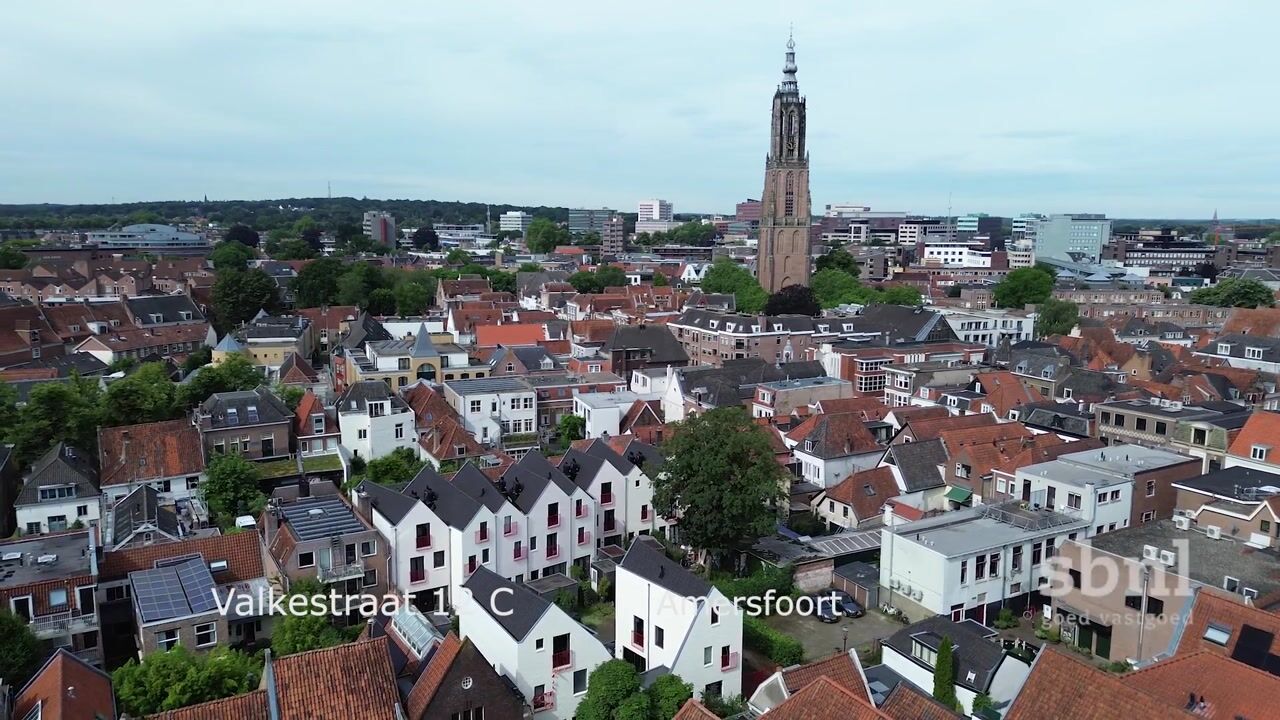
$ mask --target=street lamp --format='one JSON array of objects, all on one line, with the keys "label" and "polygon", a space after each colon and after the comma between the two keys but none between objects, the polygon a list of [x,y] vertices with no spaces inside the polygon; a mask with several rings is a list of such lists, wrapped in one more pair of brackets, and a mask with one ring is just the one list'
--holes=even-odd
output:
[{"label": "street lamp", "polygon": [[848,637],[849,629],[847,625],[842,626],[843,637],[842,648],[842,652],[847,652]]}]

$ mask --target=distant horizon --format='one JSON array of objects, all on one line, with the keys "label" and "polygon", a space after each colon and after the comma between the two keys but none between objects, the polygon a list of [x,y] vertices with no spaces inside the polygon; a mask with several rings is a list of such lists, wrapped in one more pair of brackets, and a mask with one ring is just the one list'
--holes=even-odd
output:
[{"label": "distant horizon", "polygon": [[813,208],[841,201],[921,215],[1093,212],[1117,218],[1264,217],[1280,214],[1280,146],[1275,142],[1273,80],[1265,59],[1280,6],[1231,0],[1207,5],[1138,0],[1021,7],[993,0],[844,3],[836,0],[787,5],[756,0],[728,5],[655,1],[639,16],[634,7],[565,0],[550,7],[498,0],[491,6],[371,2],[331,6],[291,0],[251,5],[185,6],[148,0],[119,4],[71,0],[11,7],[0,30],[0,78],[20,105],[5,116],[5,147],[0,150],[0,201],[10,203],[102,204],[169,195],[192,197],[324,197],[327,183],[344,196],[518,198],[532,206],[632,208],[646,196],[669,199],[677,212],[727,212],[736,201],[762,193],[772,95],[780,80],[789,25],[794,27],[800,92],[807,97]]}]

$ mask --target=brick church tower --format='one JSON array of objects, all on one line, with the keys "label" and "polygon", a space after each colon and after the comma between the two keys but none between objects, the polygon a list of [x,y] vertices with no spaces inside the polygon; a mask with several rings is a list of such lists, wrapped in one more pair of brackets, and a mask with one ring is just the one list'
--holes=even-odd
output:
[{"label": "brick church tower", "polygon": [[767,157],[758,247],[757,276],[762,287],[771,294],[791,284],[808,285],[810,274],[810,242],[811,206],[809,188],[809,164],[805,141],[806,110],[805,99],[799,94],[793,38],[788,39],[783,80],[773,97],[770,152]]}]

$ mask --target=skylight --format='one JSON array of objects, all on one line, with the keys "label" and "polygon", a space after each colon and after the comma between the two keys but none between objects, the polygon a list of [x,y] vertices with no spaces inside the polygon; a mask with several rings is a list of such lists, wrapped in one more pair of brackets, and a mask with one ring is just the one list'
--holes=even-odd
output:
[{"label": "skylight", "polygon": [[1231,632],[1230,628],[1212,623],[1211,622],[1207,627],[1202,638],[1218,645],[1225,646],[1230,638]]}]

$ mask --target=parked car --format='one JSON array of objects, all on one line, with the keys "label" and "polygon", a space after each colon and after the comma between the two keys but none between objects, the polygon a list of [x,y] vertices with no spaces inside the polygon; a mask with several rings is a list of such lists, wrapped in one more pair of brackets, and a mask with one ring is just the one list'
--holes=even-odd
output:
[{"label": "parked car", "polygon": [[853,618],[862,617],[865,613],[865,608],[848,593],[841,590],[832,590],[831,593],[835,596],[837,606],[842,615]]},{"label": "parked car", "polygon": [[837,605],[830,593],[820,593],[810,596],[814,603],[814,617],[825,623],[835,623],[839,621],[840,612]]}]

